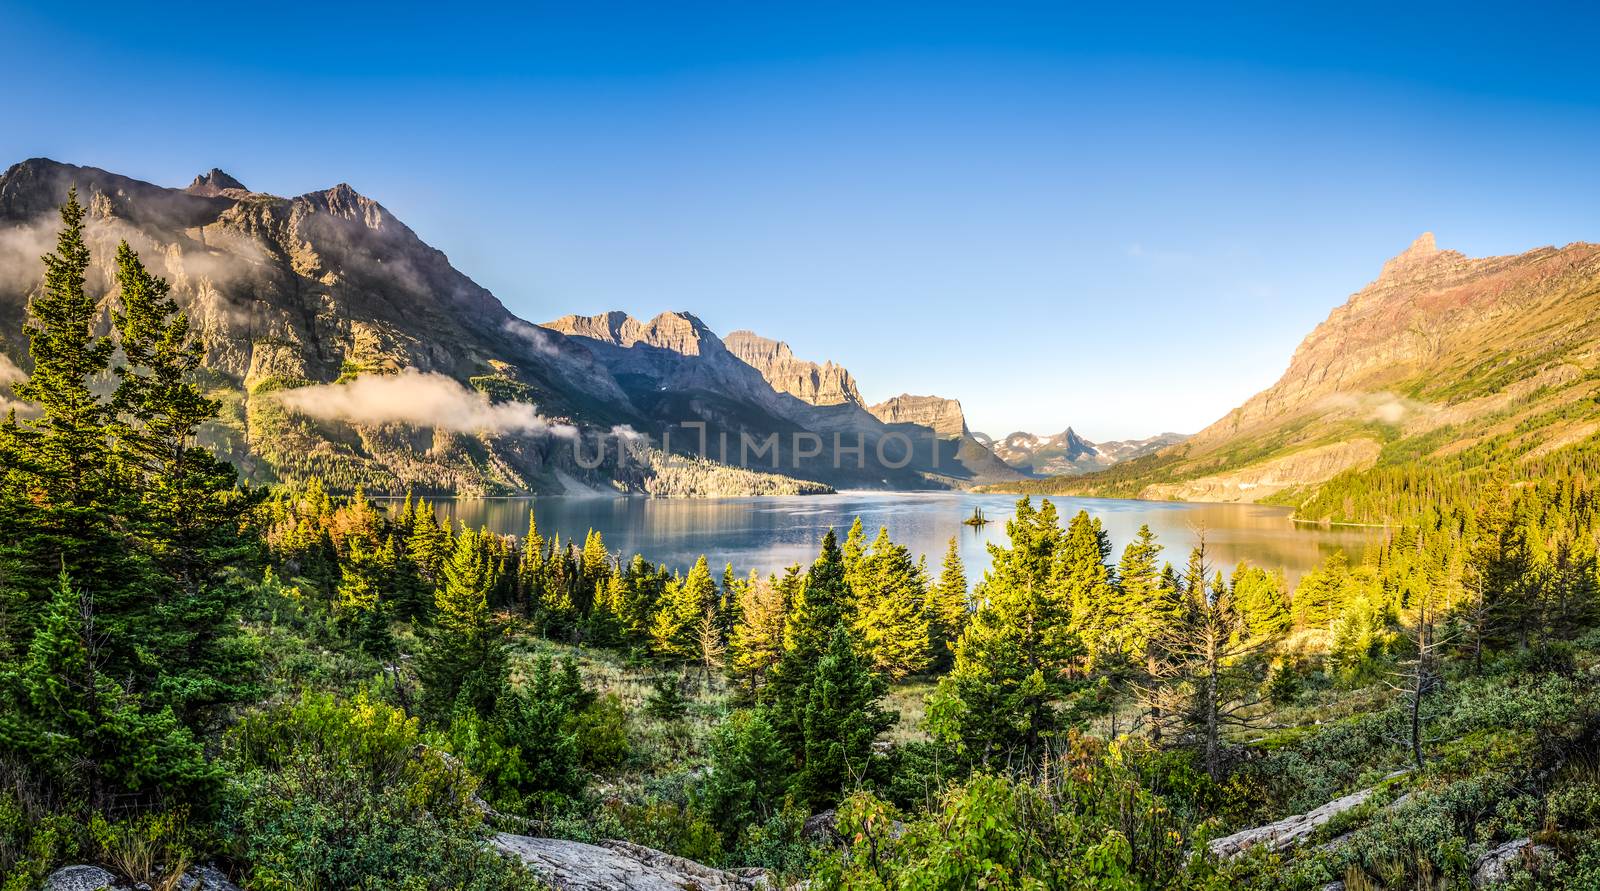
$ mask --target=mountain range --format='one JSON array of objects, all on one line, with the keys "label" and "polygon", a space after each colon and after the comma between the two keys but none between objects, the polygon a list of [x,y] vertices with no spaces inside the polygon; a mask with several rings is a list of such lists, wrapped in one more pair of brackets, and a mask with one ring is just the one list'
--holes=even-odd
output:
[{"label": "mountain range", "polygon": [[975,434],[976,438],[1010,466],[1031,477],[1069,476],[1095,472],[1154,452],[1185,440],[1187,435],[1169,432],[1143,439],[1092,442],[1082,437],[1070,427],[1061,433],[1045,436],[1018,431],[996,440],[984,434]]},{"label": "mountain range", "polygon": [[643,322],[620,312],[564,316],[539,326],[520,319],[380,204],[346,184],[289,198],[256,192],[220,169],[208,170],[183,189],[167,188],[94,168],[32,158],[0,174],[0,379],[27,374],[29,359],[22,331],[28,299],[42,284],[40,256],[53,248],[59,206],[73,187],[87,210],[86,236],[94,258],[86,288],[102,302],[101,330],[110,330],[114,245],[126,239],[153,271],[166,278],[205,346],[205,382],[223,413],[202,438],[258,482],[318,477],[337,488],[475,494],[623,491],[683,495],[797,493],[840,487],[923,489],[1015,482],[1028,474],[1003,460],[969,429],[957,400],[908,394],[870,405],[845,367],[799,359],[786,344],[742,330],[721,338],[689,312],[667,312]]},{"label": "mountain range", "polygon": [[1002,485],[1005,490],[1181,500],[1267,502],[1293,506],[1304,519],[1388,523],[1464,480],[1501,468],[1529,479],[1553,462],[1588,464],[1600,436],[1600,244],[1578,243],[1480,259],[1439,248],[1429,232],[1383,266],[1376,279],[1348,298],[1302,341],[1281,379],[1184,442],[1094,474]]}]

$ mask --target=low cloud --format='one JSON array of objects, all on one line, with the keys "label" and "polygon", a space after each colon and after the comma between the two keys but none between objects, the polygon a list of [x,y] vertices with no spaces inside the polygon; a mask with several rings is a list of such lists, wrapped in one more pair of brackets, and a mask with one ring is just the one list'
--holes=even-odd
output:
[{"label": "low cloud", "polygon": [[8,384],[26,379],[27,375],[4,353],[0,353],[0,385]]},{"label": "low cloud", "polygon": [[13,384],[26,380],[27,376],[5,353],[0,353],[0,418],[15,410],[19,417],[33,417],[37,412],[37,408],[32,404],[19,401],[13,398]]},{"label": "low cloud", "polygon": [[565,437],[576,436],[576,429],[570,425],[555,423],[540,415],[533,404],[521,402],[492,403],[486,396],[468,388],[448,376],[407,369],[392,375],[364,375],[348,383],[316,385],[278,392],[278,398],[288,408],[317,419],[367,425],[400,424],[465,432],[548,434]]},{"label": "low cloud", "polygon": [[1324,410],[1339,410],[1358,416],[1363,420],[1380,422],[1385,424],[1394,425],[1422,416],[1432,415],[1438,411],[1438,407],[1428,403],[1386,392],[1360,394],[1336,393],[1325,398],[1322,403]]},{"label": "low cloud", "polygon": [[508,333],[522,340],[538,352],[547,355],[554,356],[558,355],[559,351],[553,342],[550,333],[541,327],[514,318],[506,321],[502,327]]}]

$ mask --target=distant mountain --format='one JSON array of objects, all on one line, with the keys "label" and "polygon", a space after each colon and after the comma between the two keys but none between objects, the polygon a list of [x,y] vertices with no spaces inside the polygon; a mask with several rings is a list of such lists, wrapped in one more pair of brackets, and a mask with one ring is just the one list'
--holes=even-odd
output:
[{"label": "distant mountain", "polygon": [[1360,522],[1382,522],[1406,515],[1417,502],[1501,466],[1525,478],[1556,462],[1576,460],[1600,447],[1600,245],[1581,243],[1535,249],[1518,255],[1477,258],[1438,248],[1431,233],[1422,235],[1304,339],[1280,380],[1182,444],[1096,474],[1020,484],[1021,490],[1211,501],[1267,501],[1295,506],[1304,517]]},{"label": "distant mountain", "polygon": [[[220,169],[201,174],[185,189],[166,188],[97,169],[32,158],[0,174],[0,374],[11,378],[30,369],[22,328],[28,300],[43,280],[39,256],[53,248],[57,208],[73,186],[87,209],[87,235],[94,258],[86,286],[102,303],[101,330],[109,330],[115,245],[125,238],[154,272],[167,278],[205,345],[206,381],[224,416],[205,430],[205,441],[258,482],[319,475],[336,487],[366,486],[373,492],[421,491],[471,493],[627,491],[661,494],[737,494],[818,491],[830,484],[883,487],[965,486],[1010,478],[964,464],[960,446],[926,430],[906,468],[879,467],[872,447],[888,428],[866,411],[848,374],[828,364],[811,371],[780,344],[741,334],[736,355],[690,314],[666,314],[646,325],[616,313],[571,322],[569,334],[519,319],[378,203],[345,184],[291,198],[255,192]],[[800,465],[728,467],[714,448],[719,434],[790,437],[804,433],[826,442],[825,458],[811,457]],[[854,433],[865,433],[865,466],[833,471],[835,432],[848,462]],[[713,448],[707,460],[680,424],[705,423]],[[692,460],[669,461],[660,449],[669,434],[672,451]]]},{"label": "distant mountain", "polygon": [[1083,438],[1070,427],[1063,432],[1048,437],[1024,432],[1015,432],[991,444],[992,451],[1010,466],[1030,476],[1038,477],[1085,474],[1105,469],[1115,464],[1142,456],[1187,439],[1186,435],[1168,432],[1140,440],[1125,440],[1096,443]]}]

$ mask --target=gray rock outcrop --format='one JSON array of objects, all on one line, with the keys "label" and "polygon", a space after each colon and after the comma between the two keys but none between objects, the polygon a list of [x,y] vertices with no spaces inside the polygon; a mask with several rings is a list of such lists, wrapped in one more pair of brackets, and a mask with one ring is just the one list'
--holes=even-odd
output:
[{"label": "gray rock outcrop", "polygon": [[100,891],[100,889],[111,889],[116,887],[116,878],[114,874],[100,867],[88,865],[76,865],[60,868],[53,872],[46,878],[42,891]]},{"label": "gray rock outcrop", "polygon": [[1519,863],[1535,864],[1552,850],[1548,846],[1534,844],[1528,837],[1505,843],[1491,850],[1475,862],[1471,886],[1476,889],[1490,887],[1504,882],[1509,879],[1515,865]]},{"label": "gray rock outcrop", "polygon": [[759,870],[723,871],[683,858],[627,842],[607,840],[595,845],[558,839],[538,838],[500,833],[492,840],[495,848],[519,859],[558,891],[750,891],[767,887],[765,873]]},{"label": "gray rock outcrop", "polygon": [[1275,852],[1285,850],[1303,843],[1320,827],[1336,816],[1364,804],[1375,792],[1376,788],[1368,788],[1331,801],[1303,814],[1294,815],[1260,826],[1250,828],[1210,842],[1208,848],[1214,856],[1225,859],[1237,857],[1258,845],[1266,845],[1268,849]]}]

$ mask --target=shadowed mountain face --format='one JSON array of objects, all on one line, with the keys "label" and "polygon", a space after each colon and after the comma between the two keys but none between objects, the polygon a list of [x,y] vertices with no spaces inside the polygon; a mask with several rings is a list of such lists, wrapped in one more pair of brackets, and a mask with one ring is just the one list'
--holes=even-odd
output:
[{"label": "shadowed mountain face", "polygon": [[[736,351],[688,312],[666,312],[644,323],[617,311],[596,316],[566,316],[547,323],[546,328],[586,344],[598,362],[610,371],[633,403],[654,416],[675,421],[674,437],[700,439],[699,424],[704,424],[706,448],[712,457],[755,469],[769,469],[773,457],[796,474],[838,486],[917,488],[960,486],[1017,479],[1019,475],[970,438],[954,400],[936,400],[954,405],[955,426],[927,417],[912,419],[880,415],[878,406],[866,409],[848,372],[830,362],[820,365],[795,358],[786,345],[743,331],[730,336]],[[754,445],[773,433],[780,434],[776,456],[753,453]]]},{"label": "shadowed mountain face", "polygon": [[[101,326],[109,331],[115,245],[125,239],[154,272],[167,278],[206,347],[207,380],[225,415],[207,431],[207,441],[259,481],[321,475],[334,486],[466,493],[622,490],[675,494],[730,494],[806,490],[771,474],[725,473],[703,462],[686,469],[619,459],[616,433],[642,434],[657,445],[671,432],[674,451],[698,451],[679,424],[703,420],[709,431],[782,435],[855,431],[857,416],[873,420],[858,404],[811,405],[791,389],[824,401],[829,390],[855,392],[847,373],[820,373],[810,392],[797,380],[781,391],[688,314],[668,314],[646,327],[613,313],[572,334],[523,322],[379,204],[345,184],[291,198],[255,193],[220,169],[204,173],[180,191],[98,170],[34,158],[0,174],[0,354],[25,373],[29,364],[22,328],[28,299],[42,283],[40,256],[53,248],[58,207],[74,186],[88,211],[87,234],[94,260],[86,285],[105,307]],[[933,474],[934,435],[916,462],[896,475],[861,469],[831,478],[831,463],[777,468],[783,475],[869,486],[928,486],[987,482],[957,461]],[[782,380],[797,370],[785,348],[773,351],[767,367]],[[591,468],[602,439],[609,440],[605,459]]]},{"label": "shadowed mountain face", "polygon": [[1474,258],[1439,248],[1429,233],[1384,265],[1378,277],[1335,309],[1298,347],[1285,374],[1274,384],[1183,443],[1098,474],[1028,486],[1047,491],[1212,501],[1272,501],[1297,506],[1305,516],[1368,522],[1387,518],[1382,505],[1360,508],[1321,495],[1336,478],[1354,489],[1393,488],[1385,474],[1471,473],[1504,462],[1520,466],[1595,443],[1600,425],[1600,245],[1577,243],[1509,256]]}]

